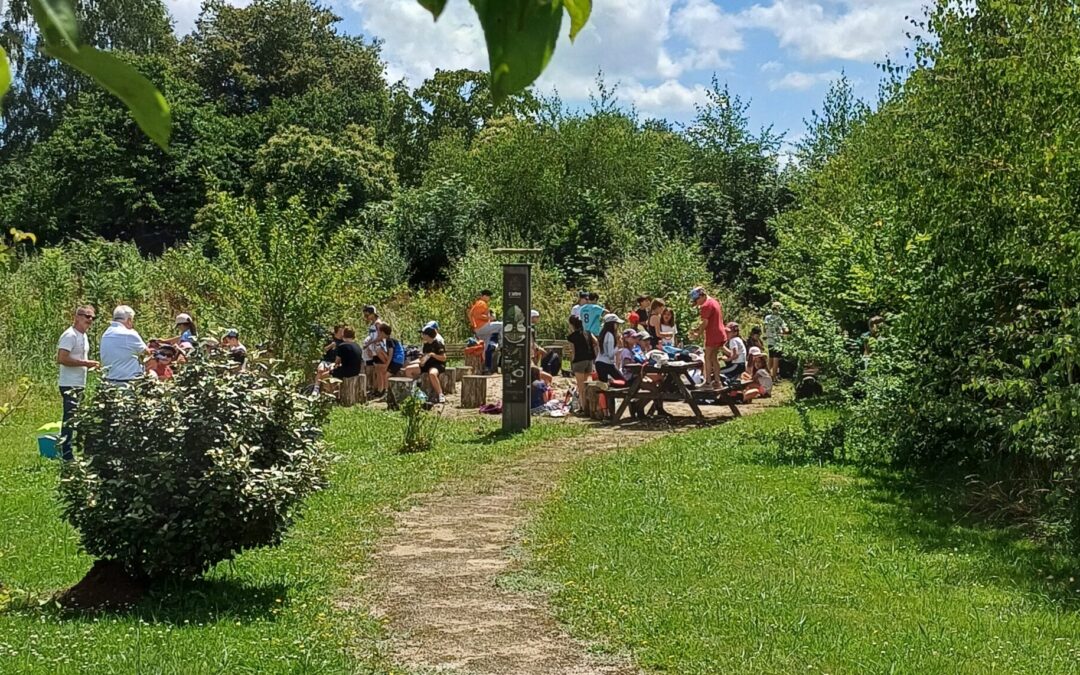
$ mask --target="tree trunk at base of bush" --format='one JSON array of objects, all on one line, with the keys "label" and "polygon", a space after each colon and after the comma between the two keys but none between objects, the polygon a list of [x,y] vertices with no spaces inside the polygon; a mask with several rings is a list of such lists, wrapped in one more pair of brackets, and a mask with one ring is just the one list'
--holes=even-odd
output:
[{"label": "tree trunk at base of bush", "polygon": [[55,601],[65,609],[90,611],[125,608],[135,604],[144,596],[149,586],[149,579],[132,577],[118,560],[98,560],[79,583],[55,595]]},{"label": "tree trunk at base of bush", "polygon": [[487,377],[480,375],[468,375],[463,378],[461,389],[461,407],[468,409],[476,409],[487,403]]}]

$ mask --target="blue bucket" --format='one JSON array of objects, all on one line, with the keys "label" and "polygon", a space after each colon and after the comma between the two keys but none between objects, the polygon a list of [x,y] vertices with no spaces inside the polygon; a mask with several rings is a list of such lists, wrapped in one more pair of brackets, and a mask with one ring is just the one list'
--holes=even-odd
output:
[{"label": "blue bucket", "polygon": [[41,457],[49,459],[56,459],[60,458],[59,441],[59,437],[54,435],[42,435],[37,437],[39,453]]}]

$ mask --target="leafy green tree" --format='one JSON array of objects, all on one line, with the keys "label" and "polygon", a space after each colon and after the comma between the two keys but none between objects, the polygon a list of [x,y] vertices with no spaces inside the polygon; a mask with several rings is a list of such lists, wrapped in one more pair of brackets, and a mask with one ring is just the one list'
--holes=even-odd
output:
[{"label": "leafy green tree", "polygon": [[256,160],[251,171],[251,192],[257,197],[284,200],[299,196],[309,209],[331,209],[339,222],[358,212],[369,202],[389,199],[397,186],[390,153],[376,144],[370,129],[351,124],[342,131],[331,136],[317,134],[300,127],[286,127],[273,136],[256,154]]},{"label": "leafy green tree", "polygon": [[[58,123],[67,104],[89,87],[89,78],[43,52],[44,42],[32,15],[30,0],[10,0],[6,6],[0,31],[0,45],[10,58],[14,79],[9,96],[4,99],[2,128],[0,132],[0,157],[7,157],[48,136]],[[99,48],[145,55],[170,53],[176,44],[167,10],[162,0],[84,0],[74,4],[74,14],[83,43]]]},{"label": "leafy green tree", "polygon": [[386,89],[377,45],[337,33],[336,25],[342,19],[311,0],[257,0],[243,7],[235,7],[221,0],[209,0],[204,5],[194,32],[183,41],[183,51],[194,78],[211,98],[221,101],[229,113],[242,114],[266,108],[277,98],[289,98],[320,88],[351,92],[382,92]]},{"label": "leafy green tree", "polygon": [[387,229],[407,261],[411,282],[422,284],[445,279],[449,264],[466,253],[470,241],[478,232],[481,203],[476,193],[455,176],[426,187],[402,190],[394,201]]},{"label": "leafy green tree", "polygon": [[804,171],[812,171],[821,167],[826,161],[840,152],[844,141],[856,126],[864,120],[871,111],[866,103],[856,97],[851,82],[843,73],[840,78],[832,83],[824,99],[821,112],[813,109],[810,119],[804,121],[806,133],[797,145],[795,156],[800,169]]},{"label": "leafy green tree", "polygon": [[224,117],[215,105],[206,103],[200,91],[163,58],[143,57],[134,62],[160,84],[173,103],[175,127],[171,152],[166,153],[141,133],[119,101],[98,90],[84,91],[69,107],[57,129],[45,140],[34,144],[24,156],[0,166],[0,224],[38,233],[45,244],[67,238],[98,236],[136,241],[145,250],[158,250],[187,235],[196,211],[204,204],[207,189],[240,189],[255,133],[242,119]]}]

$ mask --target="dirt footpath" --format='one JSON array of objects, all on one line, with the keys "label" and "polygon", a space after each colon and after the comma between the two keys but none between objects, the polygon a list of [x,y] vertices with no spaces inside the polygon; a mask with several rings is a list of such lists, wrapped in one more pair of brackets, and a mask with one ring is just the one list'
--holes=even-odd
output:
[{"label": "dirt footpath", "polygon": [[[397,515],[394,532],[379,543],[367,581],[376,589],[373,613],[387,622],[392,642],[390,649],[394,662],[418,671],[506,674],[552,674],[631,673],[638,672],[626,659],[598,656],[570,637],[553,618],[542,595],[499,588],[496,578],[514,569],[513,550],[533,504],[543,498],[557,483],[569,467],[583,457],[636,446],[688,425],[642,427],[637,424],[620,428],[600,426],[586,436],[547,443],[514,460],[493,464],[482,479],[446,487],[444,492],[422,498],[421,503]],[[779,402],[774,399],[742,407],[745,415]],[[727,408],[711,408],[710,418],[731,414]]]}]

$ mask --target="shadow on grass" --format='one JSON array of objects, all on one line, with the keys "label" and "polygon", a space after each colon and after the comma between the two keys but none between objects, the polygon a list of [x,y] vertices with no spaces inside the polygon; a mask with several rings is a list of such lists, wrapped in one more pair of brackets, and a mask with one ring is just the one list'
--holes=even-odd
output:
[{"label": "shadow on grass", "polygon": [[154,583],[140,601],[128,607],[91,610],[63,609],[45,598],[25,595],[10,603],[3,611],[24,612],[44,612],[72,622],[97,621],[103,618],[137,619],[150,624],[184,625],[210,624],[221,621],[247,623],[259,620],[275,620],[278,610],[288,605],[288,592],[296,590],[296,586],[277,583],[260,585],[252,585],[228,579],[168,580]]},{"label": "shadow on grass", "polygon": [[1032,528],[998,523],[971,512],[969,494],[962,477],[947,471],[936,475],[915,475],[881,469],[867,469],[860,472],[870,480],[869,497],[884,509],[875,509],[876,523],[886,531],[886,536],[909,544],[918,550],[931,553],[975,553],[967,557],[973,566],[973,573],[982,582],[1005,588],[1017,589],[1036,596],[1063,610],[1072,611],[1080,609],[1080,559],[1033,537]]}]

